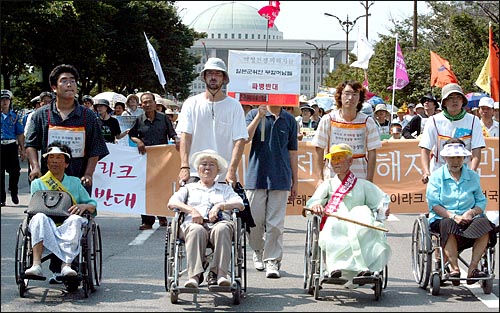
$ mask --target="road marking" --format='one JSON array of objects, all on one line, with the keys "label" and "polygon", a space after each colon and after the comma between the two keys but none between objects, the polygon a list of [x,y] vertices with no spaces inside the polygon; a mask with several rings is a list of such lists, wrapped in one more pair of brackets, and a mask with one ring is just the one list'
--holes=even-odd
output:
[{"label": "road marking", "polygon": [[[469,289],[480,301],[489,308],[494,308],[498,309],[499,307],[499,299],[494,293],[488,294],[484,294],[484,293],[479,283],[475,283],[471,285],[466,285],[466,281],[462,281],[461,284],[462,285]],[[461,273],[461,277],[467,277],[468,274],[466,270],[460,268]]]},{"label": "road marking", "polygon": [[391,214],[389,214],[388,218],[385,220],[390,221],[399,221],[399,220],[395,215]]},{"label": "road marking", "polygon": [[155,231],[159,228],[159,224],[155,223],[153,226],[153,228],[149,230],[144,230],[132,241],[127,245],[142,245]]}]

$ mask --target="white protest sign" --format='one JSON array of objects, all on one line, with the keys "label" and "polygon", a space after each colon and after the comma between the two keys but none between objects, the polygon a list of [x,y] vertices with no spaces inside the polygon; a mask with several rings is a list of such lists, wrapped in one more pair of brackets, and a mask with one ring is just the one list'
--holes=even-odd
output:
[{"label": "white protest sign", "polygon": [[136,147],[127,147],[115,144],[106,143],[110,154],[97,162],[93,177],[93,183],[92,198],[97,201],[97,210],[136,214],[145,214],[146,206],[146,178],[147,154],[139,154]]}]

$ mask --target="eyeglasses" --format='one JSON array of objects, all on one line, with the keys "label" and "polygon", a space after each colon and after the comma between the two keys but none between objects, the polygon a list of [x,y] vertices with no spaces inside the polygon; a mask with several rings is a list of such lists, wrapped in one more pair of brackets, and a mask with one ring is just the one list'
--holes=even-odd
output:
[{"label": "eyeglasses", "polygon": [[356,97],[360,96],[360,93],[358,92],[342,92],[342,96],[349,97]]}]

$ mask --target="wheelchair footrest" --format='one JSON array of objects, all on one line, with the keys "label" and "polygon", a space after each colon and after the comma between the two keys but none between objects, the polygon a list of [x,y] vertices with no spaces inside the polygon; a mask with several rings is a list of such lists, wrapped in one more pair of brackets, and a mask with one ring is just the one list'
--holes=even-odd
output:
[{"label": "wheelchair footrest", "polygon": [[40,276],[32,275],[21,274],[20,277],[22,279],[26,279],[33,280],[44,281],[48,279],[44,276]]},{"label": "wheelchair footrest", "polygon": [[326,283],[326,284],[330,284],[343,285],[348,282],[348,280],[343,278],[338,278],[324,277],[321,282],[321,284]]},{"label": "wheelchair footrest", "polygon": [[176,291],[180,293],[185,293],[198,294],[200,292],[199,289],[200,288],[181,287],[178,287],[173,291]]},{"label": "wheelchair footrest", "polygon": [[81,274],[77,274],[79,275],[74,276],[56,275],[56,279],[59,281],[64,282],[78,282],[83,280],[83,276]]},{"label": "wheelchair footrest", "polygon": [[224,286],[212,285],[208,287],[208,290],[212,292],[231,292],[233,291],[232,286]]},{"label": "wheelchair footrest", "polygon": [[375,283],[378,281],[378,277],[372,276],[363,276],[361,277],[354,277],[352,281],[353,284],[361,285],[366,284],[370,284]]}]

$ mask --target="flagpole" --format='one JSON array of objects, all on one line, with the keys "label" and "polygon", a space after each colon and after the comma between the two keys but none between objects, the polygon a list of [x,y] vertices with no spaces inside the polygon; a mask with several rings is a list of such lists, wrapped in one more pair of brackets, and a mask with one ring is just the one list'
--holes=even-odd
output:
[{"label": "flagpole", "polygon": [[268,47],[269,31],[269,25],[266,29],[266,47],[265,51],[267,52],[268,51]]},{"label": "flagpole", "polygon": [[395,58],[394,62],[393,79],[392,98],[391,109],[390,114],[390,122],[392,121],[393,115],[394,100],[395,96],[396,76],[396,71],[397,53],[398,37],[396,33],[395,50]]}]

